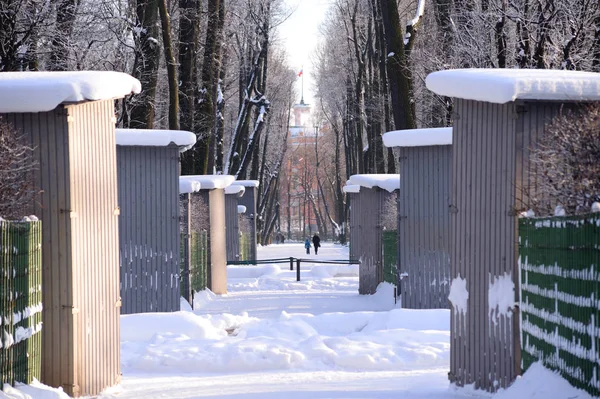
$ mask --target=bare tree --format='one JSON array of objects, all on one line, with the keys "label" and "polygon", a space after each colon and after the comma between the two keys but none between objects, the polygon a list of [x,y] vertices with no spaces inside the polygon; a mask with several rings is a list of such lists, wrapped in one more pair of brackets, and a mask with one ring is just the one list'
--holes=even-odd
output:
[{"label": "bare tree", "polygon": [[537,186],[534,192],[530,193],[534,208],[539,215],[551,214],[555,206],[562,205],[568,213],[584,213],[589,212],[592,203],[600,200],[600,165],[598,161],[600,157],[600,106],[594,105],[581,110],[568,110],[557,116],[547,128],[538,145],[532,149],[530,176],[537,181]]},{"label": "bare tree", "polygon": [[13,71],[37,69],[37,60],[38,52],[37,47],[38,35],[42,32],[46,31],[46,21],[48,17],[50,8],[49,4],[45,1],[41,0],[5,0],[0,3],[0,72],[5,71]]},{"label": "bare tree", "polygon": [[70,62],[71,58],[70,53],[73,47],[71,41],[77,13],[77,10],[80,0],[54,0],[53,2],[56,8],[56,22],[54,32],[54,36],[51,44],[50,61],[48,66],[50,70],[61,71],[65,71],[70,69]]},{"label": "bare tree", "polygon": [[[231,174],[244,179],[247,175],[249,166],[255,150],[260,149],[260,135],[264,127],[271,104],[266,95],[268,53],[272,26],[272,7],[273,0],[263,0],[256,3],[248,4],[247,12],[248,20],[252,21],[254,33],[243,38],[237,37],[239,55],[242,60],[250,63],[240,62],[240,69],[244,72],[240,74],[240,90],[239,94],[240,102],[237,119],[232,135],[224,169],[225,173]],[[251,119],[254,119],[254,123],[251,127]]]},{"label": "bare tree", "polygon": [[33,200],[40,191],[35,189],[33,182],[33,174],[37,167],[37,165],[33,158],[33,149],[23,144],[24,141],[10,124],[0,119],[0,216],[5,218],[16,219],[26,216],[31,207]]}]

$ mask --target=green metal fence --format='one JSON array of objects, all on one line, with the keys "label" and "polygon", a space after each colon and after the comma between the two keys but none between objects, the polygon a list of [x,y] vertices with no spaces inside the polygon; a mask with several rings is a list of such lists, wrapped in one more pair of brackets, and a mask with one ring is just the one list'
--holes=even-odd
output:
[{"label": "green metal fence", "polygon": [[384,281],[396,285],[398,284],[397,270],[398,250],[397,235],[397,231],[393,230],[394,231],[383,231],[383,251]]},{"label": "green metal fence", "polygon": [[596,397],[600,395],[600,214],[536,219],[521,219],[519,223],[519,263],[521,276],[521,296],[522,364],[524,372],[533,362],[540,360],[548,367],[559,371],[572,385],[585,390]]},{"label": "green metal fence", "polygon": [[181,295],[191,302],[191,295],[196,292],[206,289],[207,285],[208,253],[208,233],[204,231],[192,233],[189,238],[189,255],[186,247],[188,244],[186,234],[181,234],[181,257],[182,261],[181,274]]},{"label": "green metal fence", "polygon": [[33,378],[40,379],[41,367],[42,290],[42,263],[41,244],[42,230],[40,221],[30,222],[16,222],[0,221],[0,374],[1,384],[7,383],[12,385],[16,382],[31,383]]},{"label": "green metal fence", "polygon": [[239,260],[242,261],[249,261],[251,257],[251,246],[252,242],[251,237],[251,233],[246,232],[242,232],[240,235],[240,255]]}]

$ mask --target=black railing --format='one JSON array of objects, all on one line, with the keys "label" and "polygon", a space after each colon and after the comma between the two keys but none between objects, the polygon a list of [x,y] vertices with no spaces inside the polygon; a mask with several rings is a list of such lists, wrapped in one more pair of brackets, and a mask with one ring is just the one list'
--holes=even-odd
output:
[{"label": "black railing", "polygon": [[301,263],[304,262],[324,264],[344,264],[348,265],[353,264],[361,264],[360,260],[345,259],[339,260],[318,260],[307,258],[300,258],[290,257],[288,258],[278,258],[266,259],[250,261],[228,261],[226,265],[253,265],[266,264],[281,263],[285,261],[289,261],[290,267],[290,271],[294,271],[294,261],[296,264],[296,275],[297,281],[300,281],[300,277]]}]

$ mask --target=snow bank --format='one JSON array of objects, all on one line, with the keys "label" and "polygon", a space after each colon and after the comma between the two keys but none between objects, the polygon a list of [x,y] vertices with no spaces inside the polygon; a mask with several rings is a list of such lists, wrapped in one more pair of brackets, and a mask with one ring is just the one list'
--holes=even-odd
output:
[{"label": "snow bank", "polygon": [[386,147],[414,147],[429,146],[452,145],[452,130],[451,126],[446,128],[413,129],[388,132],[383,135],[383,142]]},{"label": "snow bank", "polygon": [[241,196],[244,194],[245,190],[245,186],[235,183],[225,188],[225,194],[232,195],[237,194],[235,195]]},{"label": "snow bank", "polygon": [[313,266],[310,272],[313,277],[325,278],[342,277],[354,276],[359,277],[359,265],[333,265],[323,264]]},{"label": "snow bank", "polygon": [[196,137],[194,133],[188,131],[174,130],[133,129],[116,129],[116,144],[123,146],[167,146],[172,143],[180,147],[180,152],[184,152],[192,147],[196,142]]},{"label": "snow bank", "polygon": [[70,397],[64,392],[62,388],[54,388],[43,384],[34,378],[31,384],[27,385],[17,382],[15,383],[15,387],[13,387],[9,384],[4,384],[3,389],[0,393],[0,399],[10,398],[11,399],[69,399]]},{"label": "snow bank", "polygon": [[180,312],[162,313],[142,313],[126,315],[121,316],[121,343],[140,341],[153,341],[160,340],[160,337],[170,335],[175,332],[180,335],[184,335],[190,339],[200,339],[215,340],[221,337],[226,336],[226,332],[213,324],[211,316],[203,317],[198,317],[194,313],[186,311],[178,311]]},{"label": "snow bank", "polygon": [[530,366],[528,370],[512,384],[509,388],[500,390],[493,398],[498,399],[529,398],[533,399],[538,398],[564,398],[593,399],[593,397],[584,391],[573,387],[556,372],[546,369],[539,361]]},{"label": "snow bank", "polygon": [[[244,314],[236,316],[228,314],[216,315],[196,314],[189,312],[173,312],[167,320],[164,314],[160,314],[161,323],[151,323],[142,315],[132,315],[122,316],[122,352],[128,354],[122,358],[125,373],[138,372],[168,372],[172,374],[194,372],[255,372],[263,370],[286,370],[293,369],[316,370],[331,369],[353,371],[411,370],[416,367],[425,368],[447,367],[449,359],[449,315],[447,310],[422,311],[409,311],[399,309],[388,312],[326,313],[321,315],[280,313],[279,317],[272,319],[257,319]],[[136,335],[131,328],[137,325],[136,331],[146,331]],[[197,330],[193,335],[190,326]]]},{"label": "snow bank", "polygon": [[348,185],[348,184],[343,187],[343,191],[346,193],[359,193],[360,191],[360,185]]},{"label": "snow bank", "polygon": [[281,272],[281,268],[275,264],[255,265],[234,266],[232,265],[227,267],[227,275],[228,279],[251,278],[256,278],[266,276],[275,276]]},{"label": "snow bank", "polygon": [[140,93],[141,85],[138,80],[124,73],[109,71],[71,71],[69,72],[4,72],[0,74],[0,113],[9,113],[44,112],[52,110],[60,104],[121,98],[132,93]]},{"label": "snow bank", "polygon": [[465,313],[467,309],[469,294],[467,290],[467,283],[466,279],[461,278],[460,274],[456,277],[452,281],[448,298],[452,304],[454,309],[455,313]]},{"label": "snow bank", "polygon": [[202,187],[200,182],[192,180],[186,179],[182,179],[180,176],[179,183],[179,191],[181,194],[186,193],[191,193],[200,191],[201,187]]},{"label": "snow bank", "polygon": [[440,95],[465,99],[503,104],[518,99],[529,100],[600,101],[600,74],[590,72],[555,70],[525,69],[452,69],[430,73],[426,79],[426,85],[428,89]]},{"label": "snow bank", "polygon": [[200,183],[203,190],[208,189],[223,189],[231,185],[235,181],[235,177],[230,175],[192,175],[188,176],[180,176],[180,181],[195,181]]},{"label": "snow bank", "polygon": [[379,187],[388,191],[392,192],[399,189],[400,183],[400,174],[357,174],[351,176],[346,185],[357,185],[368,188]]}]

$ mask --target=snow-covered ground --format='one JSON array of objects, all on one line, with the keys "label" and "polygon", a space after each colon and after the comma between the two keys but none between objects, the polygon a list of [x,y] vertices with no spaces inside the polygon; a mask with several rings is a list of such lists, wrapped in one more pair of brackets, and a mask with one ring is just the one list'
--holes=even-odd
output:
[{"label": "snow-covered ground", "polygon": [[[309,261],[301,264],[301,282],[296,282],[296,271],[289,271],[289,261],[273,265],[228,267],[229,294],[218,297],[207,291],[194,296],[195,310],[187,307],[175,313],[125,315],[121,317],[121,358],[123,379],[121,384],[104,392],[100,398],[220,398],[239,399],[388,398],[393,397],[439,399],[485,397],[492,396],[469,388],[457,389],[449,385],[447,378],[449,366],[449,310],[404,310],[394,303],[393,288],[383,283],[374,296],[358,296],[358,266],[313,264]],[[495,395],[494,399],[574,398],[589,399],[589,395],[574,389],[558,376],[538,365],[534,366],[510,388]],[[305,255],[302,243],[287,243],[259,248],[259,258],[303,257],[313,259],[348,259],[347,247],[324,243],[319,255]],[[10,389],[11,397],[56,398],[61,394],[33,384]]]}]

